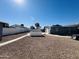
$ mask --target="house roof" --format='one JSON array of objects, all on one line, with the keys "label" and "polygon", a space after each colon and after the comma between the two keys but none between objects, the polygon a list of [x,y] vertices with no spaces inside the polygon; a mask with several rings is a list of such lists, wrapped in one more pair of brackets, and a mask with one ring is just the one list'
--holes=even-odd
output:
[{"label": "house roof", "polygon": [[8,24],[8,23],[0,21],[0,23],[4,24]]}]

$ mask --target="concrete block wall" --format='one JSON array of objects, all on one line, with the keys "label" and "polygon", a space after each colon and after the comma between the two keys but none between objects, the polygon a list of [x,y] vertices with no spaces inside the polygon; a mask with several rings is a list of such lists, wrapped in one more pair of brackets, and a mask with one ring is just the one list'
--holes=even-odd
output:
[{"label": "concrete block wall", "polygon": [[2,36],[3,35],[7,35],[19,33],[29,31],[27,28],[3,28]]}]

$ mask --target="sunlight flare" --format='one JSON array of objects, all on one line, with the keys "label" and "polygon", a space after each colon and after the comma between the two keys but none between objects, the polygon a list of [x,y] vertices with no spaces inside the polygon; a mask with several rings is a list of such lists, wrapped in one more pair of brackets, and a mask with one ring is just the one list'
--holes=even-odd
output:
[{"label": "sunlight flare", "polygon": [[18,5],[24,5],[25,4],[25,0],[13,0],[14,3]]}]

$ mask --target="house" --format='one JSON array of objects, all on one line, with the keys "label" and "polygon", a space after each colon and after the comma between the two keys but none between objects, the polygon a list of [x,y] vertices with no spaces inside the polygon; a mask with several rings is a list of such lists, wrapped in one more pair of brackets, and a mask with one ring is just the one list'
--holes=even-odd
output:
[{"label": "house", "polygon": [[70,35],[74,34],[79,33],[79,29],[78,31],[79,25],[74,25],[64,26],[58,25],[54,25],[52,26],[51,27],[51,32],[50,30],[51,34],[64,35]]},{"label": "house", "polygon": [[0,41],[2,41],[2,38],[3,28],[9,28],[9,24],[4,22],[0,22]]},{"label": "house", "polygon": [[9,24],[4,22],[0,22],[0,27],[5,28],[9,28]]}]

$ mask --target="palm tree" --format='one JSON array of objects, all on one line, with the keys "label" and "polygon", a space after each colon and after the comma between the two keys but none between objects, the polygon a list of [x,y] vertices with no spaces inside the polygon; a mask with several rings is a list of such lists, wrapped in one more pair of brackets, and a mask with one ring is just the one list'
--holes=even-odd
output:
[{"label": "palm tree", "polygon": [[40,24],[39,23],[35,23],[35,25],[37,29],[40,28]]},{"label": "palm tree", "polygon": [[22,27],[24,27],[24,24],[21,24]]}]

